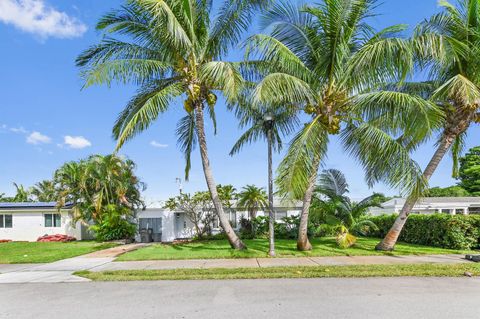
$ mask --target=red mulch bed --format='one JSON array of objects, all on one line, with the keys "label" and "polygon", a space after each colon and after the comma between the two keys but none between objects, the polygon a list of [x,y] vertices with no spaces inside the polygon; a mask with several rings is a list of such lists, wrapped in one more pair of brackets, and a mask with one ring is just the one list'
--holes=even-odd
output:
[{"label": "red mulch bed", "polygon": [[61,234],[58,234],[54,235],[46,235],[42,236],[37,239],[37,242],[65,242],[76,241],[76,238],[71,236]]}]

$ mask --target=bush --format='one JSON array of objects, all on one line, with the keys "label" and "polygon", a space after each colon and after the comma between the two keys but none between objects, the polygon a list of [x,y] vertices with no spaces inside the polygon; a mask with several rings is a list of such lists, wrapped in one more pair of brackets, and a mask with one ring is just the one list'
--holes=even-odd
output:
[{"label": "bush", "polygon": [[[399,237],[399,241],[408,243],[455,249],[469,249],[478,247],[480,242],[480,216],[468,215],[457,215],[435,214],[430,215],[416,214],[411,214],[408,219]],[[368,234],[370,236],[383,238],[387,233],[398,215],[382,215],[373,217],[370,219],[378,226],[377,230],[370,230]]]},{"label": "bush", "polygon": [[125,239],[132,239],[135,235],[137,228],[135,224],[127,220],[130,212],[129,209],[122,207],[117,207],[113,205],[108,205],[105,209],[104,215],[102,220],[97,222],[97,224],[90,226],[90,229],[94,231],[96,236],[96,241],[105,241]]}]

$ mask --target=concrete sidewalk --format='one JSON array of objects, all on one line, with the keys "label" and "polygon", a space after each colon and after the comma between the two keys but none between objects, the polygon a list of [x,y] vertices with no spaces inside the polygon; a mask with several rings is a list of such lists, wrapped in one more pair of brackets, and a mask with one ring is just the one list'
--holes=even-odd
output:
[{"label": "concrete sidewalk", "polygon": [[114,262],[115,257],[125,252],[140,248],[142,244],[131,244],[117,247],[81,256],[46,264],[0,265],[0,283],[21,283],[82,282],[90,280],[72,274],[76,271],[87,270],[96,272],[118,270],[143,270],[180,269],[191,268],[195,269],[216,268],[252,268],[294,266],[342,266],[349,265],[396,264],[420,264],[424,263],[439,264],[453,264],[470,262],[461,255],[385,256],[345,256],[323,257],[262,258],[240,259],[206,259],[139,261]]},{"label": "concrete sidewalk", "polygon": [[144,270],[179,269],[192,268],[196,269],[215,268],[255,268],[270,267],[293,266],[330,266],[361,265],[384,264],[420,264],[424,263],[441,264],[448,264],[467,263],[471,261],[464,259],[464,255],[432,255],[414,256],[411,255],[407,256],[354,256],[314,257],[284,258],[261,258],[239,259],[202,259],[180,260],[131,261],[106,263],[88,270],[96,272],[118,270]]},{"label": "concrete sidewalk", "polygon": [[107,249],[80,256],[43,264],[0,264],[0,283],[16,283],[55,282],[82,282],[90,280],[73,275],[73,272],[83,270],[89,270],[112,262],[118,256],[126,252],[134,250],[144,246],[144,244],[130,244]]}]

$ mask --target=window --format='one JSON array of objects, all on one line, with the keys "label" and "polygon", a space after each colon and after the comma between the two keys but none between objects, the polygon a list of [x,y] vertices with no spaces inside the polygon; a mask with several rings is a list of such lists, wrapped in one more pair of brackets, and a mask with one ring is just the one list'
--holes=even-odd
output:
[{"label": "window", "polygon": [[441,212],[445,214],[450,214],[451,213],[450,209],[442,209]]},{"label": "window", "polygon": [[13,228],[13,220],[12,215],[7,215],[3,214],[1,215],[0,216],[0,228]]},{"label": "window", "polygon": [[287,211],[276,211],[275,214],[275,220],[280,221],[278,220],[282,220],[282,219],[287,217]]},{"label": "window", "polygon": [[480,214],[480,207],[469,207],[468,210],[469,214]]},{"label": "window", "polygon": [[61,227],[61,215],[59,214],[44,214],[44,226],[47,227]]}]

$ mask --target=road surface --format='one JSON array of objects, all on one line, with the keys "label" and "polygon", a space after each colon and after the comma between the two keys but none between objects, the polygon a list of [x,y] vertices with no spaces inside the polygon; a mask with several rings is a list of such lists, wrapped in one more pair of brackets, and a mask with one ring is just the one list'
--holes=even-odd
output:
[{"label": "road surface", "polygon": [[147,319],[152,318],[315,318],[383,318],[436,318],[480,318],[480,278],[466,278],[378,278],[356,279],[289,279],[265,280],[196,281],[116,282],[4,284],[0,284],[0,318],[21,319],[25,318],[46,319],[80,319],[97,318],[108,319],[131,318]]}]

